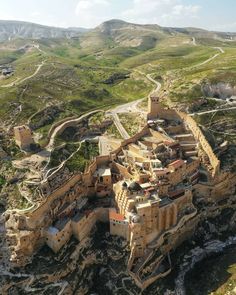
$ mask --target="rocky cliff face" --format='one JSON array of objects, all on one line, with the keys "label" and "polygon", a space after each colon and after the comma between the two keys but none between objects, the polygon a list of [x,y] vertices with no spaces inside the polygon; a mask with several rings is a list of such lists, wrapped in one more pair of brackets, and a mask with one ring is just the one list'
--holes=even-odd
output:
[{"label": "rocky cliff face", "polygon": [[82,30],[79,29],[79,28],[75,30],[74,28],[68,29],[59,28],[46,26],[30,23],[18,21],[0,21],[0,42],[4,42],[5,41],[19,38],[28,39],[54,38],[70,38],[78,36]]},{"label": "rocky cliff face", "polygon": [[228,83],[220,82],[216,84],[212,84],[208,83],[203,85],[202,87],[202,91],[205,96],[209,97],[213,97],[221,99],[225,99],[233,97],[231,96],[236,96],[236,86],[233,86]]},{"label": "rocky cliff face", "polygon": [[[70,295],[75,294],[79,295],[90,294],[139,294],[141,291],[130,276],[127,270],[128,259],[130,252],[127,242],[118,237],[109,235],[109,225],[98,223],[91,236],[85,239],[80,243],[72,238],[56,255],[46,246],[42,247],[41,249],[27,266],[18,268],[17,271],[8,269],[3,263],[0,269],[0,283],[2,294],[63,294]],[[222,205],[212,203],[207,206],[200,209],[201,205],[199,202],[198,206],[202,214],[199,224],[192,238],[171,252],[171,258],[173,270],[171,274],[166,278],[161,279],[155,282],[142,292],[143,295],[163,295],[190,294],[185,292],[186,281],[185,276],[189,270],[194,267],[195,263],[208,255],[220,252],[226,247],[235,244],[236,217],[235,208],[235,204],[236,196],[232,196],[230,200],[219,203]],[[192,286],[192,294],[197,294]],[[202,290],[202,285],[199,285],[199,290]],[[198,291],[198,294],[203,294],[203,292]],[[160,251],[157,247],[156,252]]]}]

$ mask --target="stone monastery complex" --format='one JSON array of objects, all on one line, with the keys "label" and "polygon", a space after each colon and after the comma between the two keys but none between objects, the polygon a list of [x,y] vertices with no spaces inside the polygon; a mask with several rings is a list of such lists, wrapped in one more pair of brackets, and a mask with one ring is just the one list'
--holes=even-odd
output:
[{"label": "stone monastery complex", "polygon": [[[165,109],[161,106],[158,97],[152,96],[149,100],[149,108],[147,124],[138,134],[122,142],[120,146],[108,155],[96,157],[84,173],[71,174],[64,166],[54,172],[47,178],[42,181],[38,189],[43,201],[35,207],[22,211],[16,210],[5,212],[6,226],[6,237],[8,244],[8,255],[12,266],[24,266],[30,261],[33,255],[46,243],[54,252],[58,252],[73,236],[80,242],[89,235],[97,221],[110,223],[110,234],[123,237],[130,244],[130,255],[127,267],[131,276],[139,287],[144,288],[156,280],[169,274],[171,270],[171,263],[169,252],[193,234],[200,218],[195,204],[200,200],[217,202],[233,195],[235,188],[235,175],[220,169],[220,162],[209,144],[200,128],[191,116],[173,109]],[[31,143],[30,131],[21,127],[15,129],[15,134],[18,145],[23,146]]]}]

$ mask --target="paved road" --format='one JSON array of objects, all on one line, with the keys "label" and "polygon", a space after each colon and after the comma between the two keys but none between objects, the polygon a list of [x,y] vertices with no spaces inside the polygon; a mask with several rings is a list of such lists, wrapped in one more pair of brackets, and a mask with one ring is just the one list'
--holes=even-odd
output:
[{"label": "paved road", "polygon": [[235,110],[236,108],[236,107],[232,107],[231,105],[231,107],[219,109],[215,109],[207,111],[199,112],[197,112],[189,114],[191,116],[198,115],[202,115],[206,114],[213,113],[221,111],[226,111]]},{"label": "paved road", "polygon": [[136,112],[138,113],[143,111],[139,109],[141,108],[138,108],[138,104],[141,102],[142,102],[143,99],[139,99],[128,103],[123,104],[118,106],[113,109],[106,112],[107,114],[111,114],[116,113],[116,114],[123,113],[132,112]]},{"label": "paved road", "polygon": [[222,53],[226,53],[225,52],[221,47],[213,47],[218,50]]},{"label": "paved road", "polygon": [[[124,139],[126,139],[130,138],[129,134],[127,132],[120,121],[118,114],[123,113],[131,112],[136,113],[146,113],[138,107],[139,103],[145,98],[121,105],[113,109],[108,111],[106,114],[108,114],[112,115],[114,122],[119,132]],[[157,81],[152,78],[150,73],[146,75],[146,74],[138,70],[135,71],[139,73],[140,74],[146,76],[146,78],[154,84],[156,85],[156,88],[149,93],[148,97],[149,97],[154,94],[158,94],[156,93],[159,92],[161,88],[161,84]]]}]

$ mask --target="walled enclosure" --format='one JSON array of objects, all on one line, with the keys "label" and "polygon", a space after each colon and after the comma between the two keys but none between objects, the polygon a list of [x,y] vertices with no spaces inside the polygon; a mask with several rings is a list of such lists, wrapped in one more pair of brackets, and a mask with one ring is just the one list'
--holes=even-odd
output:
[{"label": "walled enclosure", "polygon": [[[35,207],[29,210],[21,211],[13,210],[5,213],[6,225],[6,232],[11,266],[23,266],[30,261],[33,254],[46,243],[54,252],[58,252],[68,241],[73,234],[79,242],[88,236],[97,221],[110,222],[110,233],[125,238],[130,244],[131,254],[128,266],[130,273],[135,279],[139,286],[144,287],[157,278],[153,276],[144,281],[140,272],[135,271],[135,264],[138,258],[144,259],[143,264],[147,263],[146,253],[159,247],[163,250],[162,255],[166,254],[185,239],[190,236],[199,221],[196,217],[197,212],[192,202],[193,195],[191,190],[185,187],[181,195],[173,195],[173,199],[162,206],[160,198],[143,204],[141,198],[136,191],[133,195],[121,186],[121,181],[138,179],[141,184],[145,182],[148,175],[132,174],[131,167],[127,168],[118,161],[119,156],[124,150],[134,154],[139,153],[136,143],[146,136],[153,136],[159,142],[165,142],[167,136],[163,133],[152,129],[147,125],[136,135],[122,142],[119,148],[112,152],[107,156],[97,156],[84,173],[77,173],[72,175],[65,173],[64,166],[41,182],[40,191],[43,201]],[[205,196],[213,198],[219,195],[232,193],[235,182],[235,178],[231,175],[220,172],[220,162],[195,121],[187,114],[173,110],[160,108],[159,100],[155,98],[149,101],[149,113],[148,118],[153,120],[157,117],[160,119],[182,121],[187,130],[192,133],[198,147],[197,159],[189,163],[183,163],[180,168],[176,168],[176,161],[166,166],[168,185],[163,185],[158,189],[159,197],[178,192],[178,183],[189,174],[193,178],[200,165],[204,165],[209,176],[207,183],[195,183],[195,196]],[[82,215],[78,214],[58,226],[54,224],[60,215],[63,207],[75,203],[81,202],[87,197],[98,195],[97,186],[101,186],[105,193],[100,196],[115,194],[116,208],[95,207],[91,212],[86,212]],[[182,132],[183,126],[175,126],[171,129],[168,125],[169,130],[178,134]],[[97,172],[105,168],[111,171],[111,175],[107,174],[99,180],[101,174]],[[137,215],[142,217],[141,222],[131,214],[133,209],[137,210]],[[139,154],[138,161],[142,161],[143,157]],[[161,176],[155,180],[161,183]],[[170,270],[158,276],[165,276]],[[210,160],[205,162],[204,155]],[[167,246],[162,246],[167,239]],[[173,191],[167,190],[173,187]],[[64,175],[60,180],[60,175]],[[166,238],[170,234],[170,239]]]}]

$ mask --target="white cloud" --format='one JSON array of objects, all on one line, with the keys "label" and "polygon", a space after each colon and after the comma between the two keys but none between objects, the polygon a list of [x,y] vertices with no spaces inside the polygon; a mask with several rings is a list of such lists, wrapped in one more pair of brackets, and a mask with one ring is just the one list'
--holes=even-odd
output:
[{"label": "white cloud", "polygon": [[81,26],[88,27],[93,27],[106,20],[107,20],[105,7],[106,8],[110,7],[110,2],[107,0],[80,0],[77,5],[76,8],[75,12],[76,14],[79,18],[79,22]]},{"label": "white cloud", "polygon": [[173,7],[172,14],[175,15],[182,15],[180,16],[186,15],[190,15],[195,16],[198,12],[200,8],[200,6],[196,5],[186,5],[186,6],[179,4],[181,5],[176,5]]},{"label": "white cloud", "polygon": [[[123,16],[128,18],[147,17],[152,16],[154,12],[155,14],[161,7],[161,10],[164,6],[169,5],[169,4],[171,0],[133,0],[133,3],[131,8],[127,10],[122,13]],[[175,1],[177,0],[172,0],[172,2]]]},{"label": "white cloud", "polygon": [[79,0],[76,7],[75,12],[77,17],[78,25],[86,27],[94,27],[103,22],[112,18],[117,18],[136,23],[153,23],[165,26],[187,26],[195,22],[192,21],[197,18],[201,6],[189,4],[187,5],[183,3],[183,0],[131,0],[127,1],[124,10],[118,11],[114,8],[120,6],[115,2],[119,0]]},{"label": "white cloud", "polygon": [[156,23],[162,25],[167,25],[184,24],[190,22],[191,19],[196,18],[201,7],[197,5],[184,5],[182,0],[132,0],[132,7],[123,12],[122,15],[125,19],[133,22],[146,23]]}]

